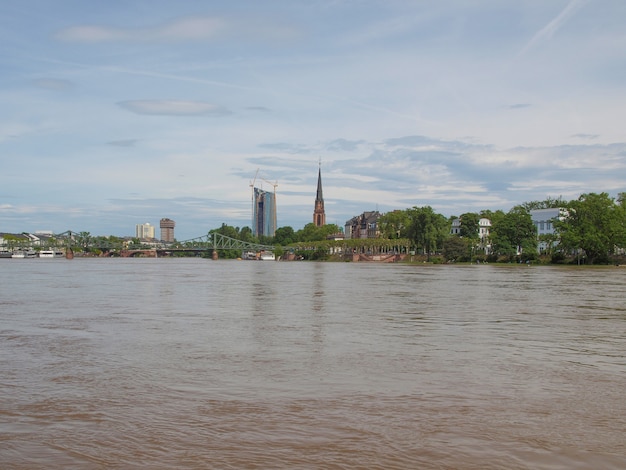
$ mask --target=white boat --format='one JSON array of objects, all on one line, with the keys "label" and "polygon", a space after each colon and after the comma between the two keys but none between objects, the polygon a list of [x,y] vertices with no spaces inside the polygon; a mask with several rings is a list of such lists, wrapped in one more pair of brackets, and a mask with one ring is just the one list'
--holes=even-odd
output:
[{"label": "white boat", "polygon": [[275,261],[275,254],[272,252],[266,251],[262,251],[264,252],[261,252],[259,259],[265,261]]},{"label": "white boat", "polygon": [[261,251],[257,253],[253,251],[243,251],[241,259],[244,260],[254,260],[275,261],[275,254],[270,251]]},{"label": "white boat", "polygon": [[257,258],[257,254],[253,251],[243,251],[241,259],[244,260],[256,260]]},{"label": "white boat", "polygon": [[16,259],[21,259],[26,258],[26,254],[22,251],[12,252],[11,258]]},{"label": "white boat", "polygon": [[56,254],[54,250],[41,250],[39,253],[39,258],[55,258],[56,256]]}]

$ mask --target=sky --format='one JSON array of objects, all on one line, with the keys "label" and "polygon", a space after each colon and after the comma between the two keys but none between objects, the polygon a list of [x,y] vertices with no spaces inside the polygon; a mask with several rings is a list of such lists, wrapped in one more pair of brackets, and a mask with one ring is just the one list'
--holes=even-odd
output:
[{"label": "sky", "polygon": [[224,224],[250,227],[252,214],[251,184],[277,193],[277,227],[290,226],[297,230],[312,221],[318,172],[321,168],[327,222],[343,226],[347,220],[366,211],[429,206],[446,217],[484,210],[509,210],[517,204],[551,198],[574,199],[588,192],[607,192],[612,198],[626,189],[626,3],[622,0],[421,0],[248,0],[218,1],[110,0],[102,3],[79,0],[0,1],[0,233],[85,231],[95,235],[133,236],[138,223],[158,225],[161,218],[175,219],[177,240],[190,240]]}]

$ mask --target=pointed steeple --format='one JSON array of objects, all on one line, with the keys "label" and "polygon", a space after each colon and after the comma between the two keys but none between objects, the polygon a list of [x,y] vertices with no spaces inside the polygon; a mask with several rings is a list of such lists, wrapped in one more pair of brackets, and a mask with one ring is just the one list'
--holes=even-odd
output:
[{"label": "pointed steeple", "polygon": [[316,202],[321,201],[323,205],[322,179],[321,181],[321,164],[320,167],[318,171],[318,181],[317,185]]},{"label": "pointed steeple", "polygon": [[323,195],[322,189],[321,170],[321,158],[320,160],[318,172],[317,194],[316,192],[315,207],[313,217],[313,224],[319,227],[325,225],[325,215]]}]

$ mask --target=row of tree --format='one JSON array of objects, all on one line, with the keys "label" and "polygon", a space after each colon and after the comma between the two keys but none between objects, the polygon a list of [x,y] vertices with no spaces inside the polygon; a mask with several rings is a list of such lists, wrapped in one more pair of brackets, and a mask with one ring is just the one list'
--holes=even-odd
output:
[{"label": "row of tree", "polygon": [[[583,257],[589,263],[608,263],[612,255],[622,252],[626,245],[626,193],[620,193],[615,200],[606,193],[587,193],[572,201],[549,198],[543,201],[534,201],[515,206],[509,212],[485,210],[477,213],[469,212],[460,215],[460,235],[450,235],[451,222],[456,216],[449,218],[435,212],[430,206],[416,207],[392,211],[381,216],[378,223],[381,238],[400,241],[408,240],[413,250],[429,257],[433,254],[440,254],[447,260],[469,261],[474,259],[523,261],[535,259],[538,255],[538,241],[546,247],[544,253],[556,261],[567,259],[572,256]],[[278,228],[274,237],[254,237],[249,227],[238,228],[226,225],[212,231],[237,239],[269,245],[283,246],[307,244],[314,247],[316,242],[325,248],[333,243],[328,242],[329,237],[342,231],[336,224],[318,227],[311,223],[297,231],[288,226]],[[538,239],[537,230],[530,216],[531,209],[561,208],[566,216],[552,221],[556,233],[542,236]],[[479,221],[483,217],[492,222],[488,238],[481,238]]]}]

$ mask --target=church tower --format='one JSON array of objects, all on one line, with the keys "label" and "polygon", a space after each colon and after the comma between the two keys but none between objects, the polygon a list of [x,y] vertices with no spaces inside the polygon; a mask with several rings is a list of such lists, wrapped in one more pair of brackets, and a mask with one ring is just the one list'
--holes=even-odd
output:
[{"label": "church tower", "polygon": [[313,222],[315,226],[320,227],[326,224],[325,216],[324,203],[322,191],[321,170],[321,161],[320,163],[318,173],[317,194],[316,192],[315,206],[313,216]]}]

